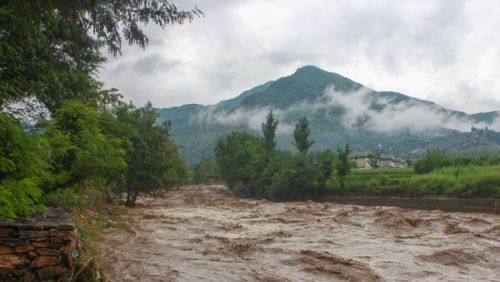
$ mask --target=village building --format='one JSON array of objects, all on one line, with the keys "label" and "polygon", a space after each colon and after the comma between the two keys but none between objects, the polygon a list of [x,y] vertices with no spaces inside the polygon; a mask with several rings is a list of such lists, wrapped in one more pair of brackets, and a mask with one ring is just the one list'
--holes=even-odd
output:
[{"label": "village building", "polygon": [[[407,161],[390,155],[382,154],[379,159],[379,164],[378,162],[380,168],[407,168],[408,164]],[[355,152],[350,155],[350,159],[355,161],[356,168],[367,169],[372,168],[370,164],[370,157],[369,159],[370,152]]]},{"label": "village building", "polygon": [[207,184],[212,185],[219,185],[223,184],[222,176],[218,175],[205,174],[205,177],[207,181]]}]

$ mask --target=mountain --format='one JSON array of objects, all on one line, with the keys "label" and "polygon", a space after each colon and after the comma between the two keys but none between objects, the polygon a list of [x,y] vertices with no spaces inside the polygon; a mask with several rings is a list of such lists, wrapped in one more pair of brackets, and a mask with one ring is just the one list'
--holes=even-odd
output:
[{"label": "mountain", "polygon": [[397,92],[373,90],[339,74],[328,72],[314,66],[303,66],[291,75],[252,88],[231,99],[207,106],[195,104],[191,104],[159,110],[159,121],[172,120],[172,131],[174,138],[181,148],[182,153],[191,164],[196,163],[204,157],[212,157],[216,139],[233,130],[244,130],[258,133],[268,111],[273,109],[280,122],[277,135],[278,147],[287,150],[293,150],[292,141],[292,134],[295,122],[302,116],[306,116],[310,121],[312,139],[316,141],[313,149],[333,148],[337,145],[348,143],[356,150],[370,150],[378,147],[386,153],[408,158],[419,157],[426,147],[435,147],[451,152],[499,151],[500,139],[495,131],[487,129],[488,134],[480,134],[480,128],[500,126],[500,112],[489,112],[473,114],[447,109],[433,102],[414,98]]}]

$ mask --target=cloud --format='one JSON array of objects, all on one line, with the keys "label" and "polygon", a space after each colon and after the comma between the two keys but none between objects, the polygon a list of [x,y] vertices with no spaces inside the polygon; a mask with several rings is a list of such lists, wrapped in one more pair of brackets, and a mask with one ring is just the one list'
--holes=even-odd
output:
[{"label": "cloud", "polygon": [[261,125],[265,122],[267,114],[272,110],[276,118],[280,123],[277,129],[277,134],[288,134],[293,131],[294,125],[284,122],[289,111],[285,111],[268,107],[254,108],[250,109],[244,108],[238,108],[234,110],[218,110],[216,106],[210,106],[191,119],[190,123],[207,124],[214,124],[228,126],[245,126],[253,130],[258,131],[261,129]]},{"label": "cloud", "polygon": [[186,0],[178,2],[181,8],[190,9],[197,6],[205,13],[205,17],[196,19],[191,23],[162,29],[150,24],[145,30],[150,39],[150,45],[145,51],[137,47],[124,47],[123,56],[109,59],[100,75],[106,86],[119,88],[125,97],[141,104],[150,99],[158,108],[189,103],[214,104],[262,83],[290,74],[298,67],[311,64],[344,75],[373,89],[397,91],[411,96],[438,102],[444,106],[469,112],[499,110],[500,102],[500,17],[500,5],[494,0],[446,0],[440,1],[422,0],[396,1],[382,0],[378,1],[278,0],[233,1],[223,0]]},{"label": "cloud", "polygon": [[[500,121],[498,117],[492,124],[480,123],[446,110],[435,104],[418,101],[413,99],[398,101],[391,97],[379,97],[371,89],[364,87],[352,92],[338,92],[333,85],[326,88],[323,95],[314,101],[307,101],[295,104],[285,109],[274,109],[275,115],[280,122],[278,129],[278,134],[288,134],[292,132],[294,127],[294,118],[301,116],[306,116],[311,119],[316,113],[320,112],[328,114],[329,111],[343,109],[339,121],[344,128],[350,131],[355,131],[361,129],[389,133],[401,130],[407,130],[418,132],[441,128],[457,130],[462,132],[469,131],[472,126],[479,127],[487,126],[496,130],[500,130]],[[210,106],[193,118],[191,122],[203,124],[218,124],[226,126],[245,126],[254,130],[258,131],[265,118],[271,107],[251,108],[242,107],[229,110],[221,110],[214,106]]]},{"label": "cloud", "polygon": [[152,74],[159,71],[163,72],[167,72],[175,68],[179,63],[178,61],[168,61],[163,58],[157,54],[153,54],[142,58],[136,61],[132,66],[135,71],[141,74]]},{"label": "cloud", "polygon": [[[324,96],[327,102],[314,105],[316,108],[321,107],[328,108],[340,106],[346,110],[342,118],[343,127],[354,130],[361,126],[367,129],[380,132],[392,132],[400,130],[422,131],[441,128],[457,130],[462,132],[469,131],[472,126],[481,127],[489,126],[491,128],[500,129],[500,120],[495,120],[494,124],[479,123],[446,110],[435,104],[422,103],[412,99],[399,102],[394,101],[390,98],[374,96],[372,90],[367,88],[362,88],[356,91],[347,93],[335,91],[334,87],[328,87],[325,91]],[[374,105],[385,105],[382,110]]]}]

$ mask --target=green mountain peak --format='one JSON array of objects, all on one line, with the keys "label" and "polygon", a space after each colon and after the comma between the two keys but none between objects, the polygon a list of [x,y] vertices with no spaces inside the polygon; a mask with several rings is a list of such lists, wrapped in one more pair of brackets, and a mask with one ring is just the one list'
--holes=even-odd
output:
[{"label": "green mountain peak", "polygon": [[[277,140],[279,148],[292,150],[290,129],[300,116],[307,116],[311,125],[311,136],[316,142],[313,149],[333,148],[337,145],[349,143],[357,150],[367,151],[378,147],[386,153],[409,158],[419,156],[427,146],[449,150],[459,146],[461,151],[475,146],[500,145],[500,141],[493,141],[476,133],[467,133],[471,126],[482,127],[493,123],[498,117],[498,112],[482,113],[470,115],[463,112],[446,109],[432,102],[411,97],[398,92],[369,90],[352,95],[354,91],[359,90],[363,85],[339,74],[310,65],[298,68],[293,74],[257,86],[243,92],[234,98],[222,101],[212,106],[188,105],[160,110],[159,121],[167,119],[172,121],[174,138],[181,147],[183,155],[193,164],[205,157],[213,157],[213,148],[217,138],[233,130],[240,130],[258,132],[262,121],[269,108],[275,109],[280,122]],[[336,92],[324,95],[329,87],[333,87]]]}]

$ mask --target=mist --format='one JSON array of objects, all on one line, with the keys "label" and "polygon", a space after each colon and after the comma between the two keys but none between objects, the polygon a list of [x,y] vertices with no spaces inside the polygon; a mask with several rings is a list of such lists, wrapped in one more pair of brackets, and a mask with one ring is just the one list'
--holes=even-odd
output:
[{"label": "mist", "polygon": [[322,96],[313,101],[306,101],[295,104],[285,109],[278,109],[267,106],[255,108],[245,108],[241,107],[229,110],[220,110],[217,105],[209,106],[190,121],[201,124],[218,124],[226,126],[244,126],[257,131],[261,129],[261,124],[265,122],[266,115],[272,110],[280,122],[278,129],[278,134],[288,134],[293,131],[294,125],[292,121],[295,116],[297,120],[302,116],[310,118],[321,110],[328,114],[332,110],[341,108],[343,113],[340,117],[336,116],[337,120],[332,120],[332,124],[339,122],[347,131],[354,131],[362,129],[378,132],[389,133],[401,130],[408,130],[416,132],[437,129],[449,129],[467,132],[473,127],[488,127],[495,130],[500,130],[500,121],[498,116],[492,124],[480,123],[470,119],[458,116],[433,103],[427,103],[411,98],[406,101],[397,102],[389,98],[378,96],[371,88],[363,87],[355,91],[349,92],[336,91],[334,85],[329,85],[324,91]]}]

